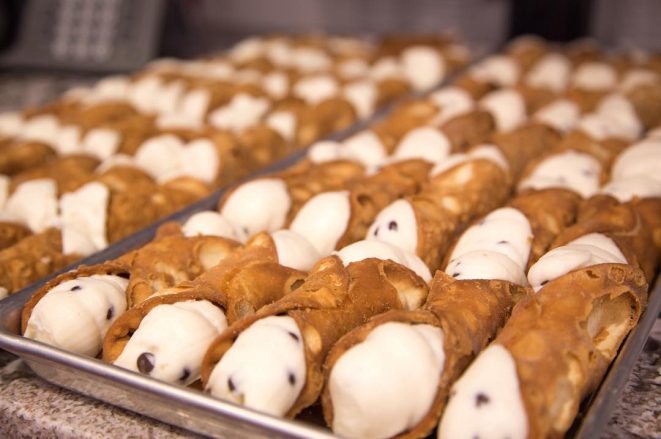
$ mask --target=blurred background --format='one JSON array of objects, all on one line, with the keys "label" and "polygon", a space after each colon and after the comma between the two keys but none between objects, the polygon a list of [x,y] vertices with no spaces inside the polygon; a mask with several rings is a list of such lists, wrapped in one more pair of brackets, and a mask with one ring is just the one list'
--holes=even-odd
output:
[{"label": "blurred background", "polygon": [[189,58],[224,49],[245,36],[265,33],[326,32],[367,35],[386,33],[453,31],[467,41],[479,55],[496,49],[513,36],[533,33],[554,41],[566,41],[582,37],[593,37],[608,48],[625,49],[635,46],[647,51],[655,51],[661,49],[661,0],[301,0],[0,0],[0,111],[45,102],[72,86],[90,83],[103,74],[136,70],[153,58],[168,56]]}]

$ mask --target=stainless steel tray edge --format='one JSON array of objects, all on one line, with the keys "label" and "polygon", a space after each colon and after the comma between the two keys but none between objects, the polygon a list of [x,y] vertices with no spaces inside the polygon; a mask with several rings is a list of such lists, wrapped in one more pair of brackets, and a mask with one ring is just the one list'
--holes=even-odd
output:
[{"label": "stainless steel tray edge", "polygon": [[644,347],[655,322],[661,312],[661,273],[655,281],[653,288],[650,288],[647,306],[638,323],[629,334],[620,349],[617,356],[610,366],[597,391],[584,403],[589,405],[587,412],[583,416],[575,435],[575,439],[590,439],[599,437],[610,419],[610,415],[615,407],[633,369]]}]

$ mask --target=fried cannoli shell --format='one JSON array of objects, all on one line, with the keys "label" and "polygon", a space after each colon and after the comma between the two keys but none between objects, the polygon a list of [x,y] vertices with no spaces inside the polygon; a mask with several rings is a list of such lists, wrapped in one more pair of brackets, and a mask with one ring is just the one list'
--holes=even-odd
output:
[{"label": "fried cannoli shell", "polygon": [[531,87],[520,84],[514,88],[516,89],[522,97],[525,103],[528,114],[534,114],[539,109],[550,103],[552,101],[557,97],[556,93],[549,89]]},{"label": "fried cannoli shell", "polygon": [[345,268],[338,256],[329,256],[319,262],[301,287],[276,302],[261,309],[254,315],[240,320],[231,326],[212,343],[205,356],[202,368],[202,378],[205,386],[213,369],[241,333],[259,319],[276,315],[286,315],[294,319],[302,334],[307,368],[305,384],[298,398],[285,416],[293,417],[304,408],[314,403],[321,393],[324,381],[322,370],[322,365],[329,350],[346,333],[366,322],[370,317],[392,309],[401,309],[402,305],[398,296],[398,291],[415,292],[420,295],[427,295],[427,286],[421,278],[403,266],[390,261],[368,259],[350,264]]},{"label": "fried cannoli shell", "polygon": [[291,147],[276,131],[265,125],[258,125],[245,129],[239,136],[237,140],[240,147],[244,149],[249,155],[259,169],[279,159],[284,157],[292,151]]},{"label": "fried cannoli shell", "polygon": [[609,170],[616,156],[628,146],[628,143],[620,139],[610,138],[599,141],[595,141],[586,134],[580,131],[574,131],[564,138],[558,145],[558,149],[563,150],[572,150],[588,154],[598,160],[601,164],[605,172]]},{"label": "fried cannoli shell", "polygon": [[[183,176],[168,181],[159,186],[158,193],[162,194],[165,202],[160,205],[160,216],[164,216],[181,209],[211,194],[211,188],[205,183],[195,178]],[[157,194],[153,194],[155,199]]]},{"label": "fried cannoli shell", "polygon": [[11,181],[10,190],[14,191],[18,185],[26,181],[42,178],[48,178],[56,181],[59,194],[74,191],[89,182],[95,179],[94,169],[98,166],[99,160],[93,157],[80,154],[82,155],[72,155],[56,158],[52,161],[41,166],[27,170],[14,176]]},{"label": "fried cannoli shell", "polygon": [[97,180],[108,187],[111,191],[118,192],[127,192],[135,190],[137,188],[148,188],[151,192],[156,188],[157,184],[151,176],[138,167],[126,165],[116,165],[104,172]]},{"label": "fried cannoli shell", "polygon": [[120,153],[132,156],[136,153],[140,146],[148,139],[157,135],[158,131],[154,124],[155,116],[151,116],[140,114],[100,125],[100,127],[112,130],[121,134],[121,139],[117,153]]},{"label": "fried cannoli shell", "polygon": [[81,265],[76,269],[62,274],[51,280],[41,287],[30,299],[25,305],[22,312],[21,327],[21,334],[25,332],[29,319],[34,308],[37,304],[48,292],[61,283],[71,280],[83,277],[88,277],[96,274],[101,275],[116,275],[121,277],[128,278],[130,274],[130,266],[125,263],[125,259],[121,259],[109,261],[104,263],[92,266]]},{"label": "fried cannoli shell", "polygon": [[646,129],[651,129],[661,124],[661,85],[657,84],[646,84],[637,87],[630,91],[627,95],[628,100],[632,103],[638,117]]},{"label": "fried cannoli shell", "polygon": [[547,42],[542,38],[532,35],[525,35],[518,38],[508,44],[505,50],[505,53],[515,60],[524,70],[527,70],[551,50]]},{"label": "fried cannoli shell", "polygon": [[216,236],[205,236],[187,237],[172,234],[153,241],[136,251],[132,259],[131,270],[131,276],[127,290],[127,295],[129,306],[134,306],[146,300],[154,294],[162,290],[173,287],[182,282],[192,280],[216,265],[240,247],[239,243],[228,239]]},{"label": "fried cannoli shell", "polygon": [[467,91],[475,101],[479,100],[488,93],[496,89],[496,86],[488,82],[479,81],[471,77],[470,74],[464,74],[458,78],[454,85],[463,89]]},{"label": "fried cannoli shell", "polygon": [[561,438],[570,427],[578,411],[580,402],[596,389],[623,339],[636,324],[645,305],[648,286],[642,271],[630,265],[616,264],[601,264],[572,272],[550,282],[536,294],[530,294],[516,305],[509,320],[494,342],[509,351],[516,365],[520,393],[523,400],[528,420],[528,437]]},{"label": "fried cannoli shell", "polygon": [[565,230],[554,242],[551,248],[559,247],[590,233],[601,233],[612,239],[632,266],[641,268],[645,274],[648,282],[652,281],[656,273],[657,262],[657,251],[654,245],[651,228],[631,203],[625,203],[613,202],[613,198],[606,196],[599,196],[587,201],[588,207],[582,208],[579,214],[579,222]]},{"label": "fried cannoli shell", "polygon": [[[427,303],[421,311],[392,310],[376,316],[363,325],[342,337],[330,352],[324,364],[324,377],[327,384],[333,367],[343,354],[354,346],[364,341],[372,330],[383,324],[394,322],[406,323],[411,325],[425,324],[441,328],[443,332],[443,345],[445,353],[445,360],[436,395],[429,411],[416,426],[394,437],[401,439],[416,439],[426,437],[438,423],[445,405],[451,386],[469,365],[476,355],[480,353],[504,325],[514,306],[527,292],[524,288],[505,281],[493,280],[456,280],[439,270],[433,279]],[[329,387],[325,385],[321,400],[327,425],[332,425],[333,417],[333,409]]]},{"label": "fried cannoli shell", "polygon": [[387,78],[376,83],[378,90],[376,104],[377,108],[395,100],[409,92],[410,88],[407,82],[401,79],[393,78]]},{"label": "fried cannoli shell", "polygon": [[38,142],[20,142],[14,144],[7,148],[5,148],[0,156],[0,174],[8,175],[12,175],[46,163],[56,156],[55,151],[50,147],[45,144]]},{"label": "fried cannoli shell", "polygon": [[[630,204],[637,210],[639,214],[645,221],[651,232],[652,239],[657,251],[657,263],[661,258],[661,199],[657,198],[635,198],[625,204]],[[578,222],[584,222],[603,211],[608,211],[612,209],[617,209],[617,206],[621,204],[616,198],[603,194],[599,194],[583,202],[578,213]]]},{"label": "fried cannoli shell", "polygon": [[296,289],[304,282],[307,273],[280,265],[274,241],[269,234],[262,232],[252,237],[244,248],[239,248],[222,260],[215,266],[192,281],[180,284],[173,290],[178,292],[189,291],[202,292],[211,297],[216,297],[219,304],[224,307],[229,326],[243,318],[254,314],[264,306],[275,302]]},{"label": "fried cannoli shell", "polygon": [[511,173],[515,183],[519,181],[526,167],[530,163],[536,158],[553,149],[560,141],[560,135],[553,129],[544,125],[533,123],[529,123],[509,133],[494,133],[491,137],[491,142],[495,144],[501,151],[509,163]]},{"label": "fried cannoli shell", "polygon": [[69,125],[69,124],[81,126],[85,129],[89,129],[107,124],[115,123],[121,120],[140,115],[132,105],[127,102],[115,101],[104,101],[90,105],[82,104],[78,104],[75,110],[63,114],[60,118],[61,125]]},{"label": "fried cannoli shell", "polygon": [[438,112],[438,106],[427,100],[418,100],[404,103],[399,106],[383,121],[375,125],[372,129],[381,140],[388,154],[392,153],[399,142],[408,132],[418,127],[426,125],[430,123]]},{"label": "fried cannoli shell", "polygon": [[3,250],[12,246],[31,234],[31,231],[25,226],[21,224],[14,222],[4,221],[0,221],[0,250]]},{"label": "fried cannoli shell", "polygon": [[407,198],[411,204],[415,213],[417,226],[417,246],[416,253],[433,272],[441,267],[442,261],[452,242],[453,237],[464,229],[471,221],[503,204],[509,196],[511,189],[511,180],[506,172],[495,163],[484,159],[477,159],[459,164],[432,178],[419,194]]},{"label": "fried cannoli shell", "polygon": [[357,120],[357,113],[353,106],[347,100],[339,98],[332,98],[323,101],[313,107],[311,110],[313,116],[321,128],[321,135],[323,136],[346,129]]},{"label": "fried cannoli shell", "polygon": [[56,271],[65,267],[79,258],[76,254],[66,256],[62,254],[61,232],[57,229],[52,228],[38,234],[30,235],[13,245],[0,251],[0,286],[7,289],[11,293],[19,290]]},{"label": "fried cannoli shell", "polygon": [[594,91],[575,88],[571,88],[566,93],[565,97],[574,102],[579,106],[581,113],[590,113],[596,110],[599,103],[610,91]]},{"label": "fried cannoli shell", "polygon": [[482,110],[477,110],[470,113],[453,118],[441,126],[441,130],[448,138],[452,145],[453,151],[460,152],[466,151],[469,147],[483,143],[491,134],[495,129],[495,122],[491,114]]},{"label": "fried cannoli shell", "polygon": [[369,228],[380,211],[399,198],[417,193],[426,181],[432,165],[426,161],[417,159],[395,163],[387,166],[374,175],[355,182],[349,186],[350,195],[351,215],[344,234],[340,237],[335,248],[340,249],[364,238]]},{"label": "fried cannoli shell", "polygon": [[528,269],[547,252],[553,242],[563,230],[575,222],[579,207],[582,203],[581,197],[575,192],[560,188],[547,188],[549,189],[525,191],[510,201],[509,205],[521,211],[529,221],[534,237],[532,242],[530,255],[528,259]]}]

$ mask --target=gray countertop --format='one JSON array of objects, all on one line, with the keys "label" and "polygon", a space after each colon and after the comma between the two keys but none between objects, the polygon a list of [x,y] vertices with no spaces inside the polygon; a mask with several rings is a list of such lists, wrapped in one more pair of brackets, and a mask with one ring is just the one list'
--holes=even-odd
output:
[{"label": "gray countertop", "polygon": [[[195,438],[199,436],[55,386],[40,379],[29,369],[21,359],[9,353],[0,351],[0,438],[47,438],[72,439],[145,438],[163,439],[178,438]],[[658,319],[624,390],[607,428],[602,434],[602,438],[661,438],[661,319]]]}]

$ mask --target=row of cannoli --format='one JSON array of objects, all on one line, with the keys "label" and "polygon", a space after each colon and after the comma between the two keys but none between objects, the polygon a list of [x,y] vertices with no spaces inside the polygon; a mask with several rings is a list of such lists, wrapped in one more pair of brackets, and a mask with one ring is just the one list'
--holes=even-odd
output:
[{"label": "row of cannoli", "polygon": [[[304,161],[282,173],[244,183],[228,193],[219,205],[219,212],[203,212],[181,226],[168,225],[150,245],[117,261],[61,277],[40,290],[23,311],[23,331],[28,337],[65,347],[72,327],[80,323],[62,314],[50,321],[44,299],[62,284],[70,300],[84,300],[81,295],[110,295],[99,284],[82,293],[75,279],[114,273],[112,267],[122,264],[124,304],[89,310],[90,322],[96,322],[103,340],[81,325],[75,332],[94,345],[87,353],[114,364],[173,383],[201,386],[212,395],[269,413],[292,417],[321,397],[327,423],[339,434],[350,437],[425,437],[438,422],[451,386],[506,323],[513,308],[535,294],[526,286],[533,283],[527,268],[547,264],[540,258],[553,244],[583,235],[570,227],[584,199],[598,192],[616,152],[604,160],[601,148],[564,146],[566,132],[534,116],[516,90],[485,91],[484,96],[502,91],[495,104],[484,104],[459,84],[425,99],[402,104],[384,122],[341,143],[316,144]],[[655,262],[644,248],[646,222],[631,218],[610,228],[596,213],[589,233],[610,232],[632,248],[621,252],[641,263],[651,277]],[[244,246],[221,238],[225,250],[213,250],[199,270],[190,270],[178,255],[186,243],[207,238],[212,233],[240,241],[253,236]],[[616,158],[612,176],[622,159],[625,167],[646,170],[639,144]],[[602,238],[588,236],[583,245],[613,250]],[[513,110],[521,120],[498,131],[498,120],[508,120]],[[502,382],[505,403],[517,401],[507,384]],[[653,215],[655,204],[639,202],[641,212]],[[513,437],[527,437],[517,417]],[[477,406],[487,407],[494,395],[484,393]],[[505,208],[496,209],[506,203],[514,186],[520,192]],[[604,210],[591,199],[592,213]],[[488,430],[490,418],[477,426]],[[620,191],[632,193],[633,182]],[[143,266],[134,265],[142,251]]]},{"label": "row of cannoli", "polygon": [[[0,131],[7,135],[0,151],[0,171],[12,176],[3,176],[0,198],[2,211],[3,251],[26,266],[33,266],[33,260],[39,257],[39,249],[27,251],[25,245],[10,249],[26,236],[36,234],[32,241],[55,242],[52,250],[64,254],[68,262],[97,250],[127,234],[113,232],[115,222],[134,224],[132,232],[173,211],[159,208],[158,215],[141,215],[127,203],[121,208],[129,219],[117,220],[108,201],[107,190],[92,183],[114,168],[134,167],[146,173],[166,190],[184,176],[194,187],[197,199],[208,192],[201,186],[220,187],[289,153],[295,145],[305,145],[320,137],[348,126],[356,119],[355,100],[342,100],[335,84],[330,94],[325,91],[328,87],[314,78],[301,76],[302,88],[310,91],[314,102],[294,96],[269,97],[255,85],[247,84],[238,79],[204,77],[204,72],[221,70],[222,65],[247,62],[247,49],[254,41],[239,44],[224,58],[195,61],[158,62],[132,77],[113,77],[102,80],[90,90],[76,90],[51,105],[19,114],[5,114],[0,117]],[[359,40],[343,40],[344,45],[323,38],[307,40],[302,38],[267,39],[299,54],[302,63],[328,52],[336,53],[338,60],[351,61],[353,52],[371,62],[376,61]],[[11,293],[50,272],[62,267],[62,263],[46,264],[38,270],[20,270],[22,279],[4,280],[2,287]],[[210,112],[214,104],[218,107],[215,113],[222,123],[178,124],[172,114],[179,112],[181,117]],[[95,198],[94,207],[87,208],[82,218],[78,208],[64,213],[62,206],[74,206],[75,191],[85,192],[88,200]],[[400,87],[398,92],[368,93],[370,111],[406,91],[408,87]],[[69,230],[76,229],[77,248],[45,237],[47,227],[60,227],[62,231],[48,231],[48,236],[73,235]],[[38,208],[25,205],[33,195],[44,201]],[[174,124],[162,123],[161,116],[174,120]],[[155,203],[164,204],[161,196],[154,194]],[[453,68],[464,62],[455,57]],[[441,44],[433,52],[442,56]],[[175,101],[182,105],[176,112],[173,106]],[[177,209],[186,205],[180,203],[170,208]],[[278,109],[267,117],[269,109]],[[156,108],[145,108],[148,103]]]}]

